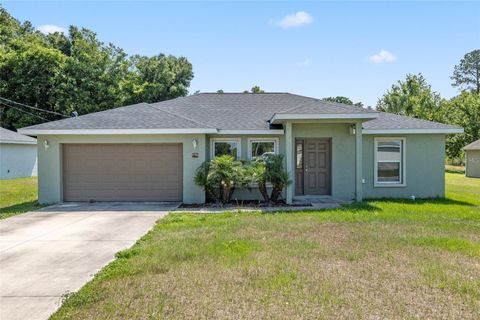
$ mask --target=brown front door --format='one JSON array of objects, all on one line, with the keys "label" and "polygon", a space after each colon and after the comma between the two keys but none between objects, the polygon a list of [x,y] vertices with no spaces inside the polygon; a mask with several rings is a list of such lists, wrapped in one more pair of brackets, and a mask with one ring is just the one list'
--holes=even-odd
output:
[{"label": "brown front door", "polygon": [[304,139],[304,153],[305,159],[304,168],[304,195],[331,195],[331,139]]}]

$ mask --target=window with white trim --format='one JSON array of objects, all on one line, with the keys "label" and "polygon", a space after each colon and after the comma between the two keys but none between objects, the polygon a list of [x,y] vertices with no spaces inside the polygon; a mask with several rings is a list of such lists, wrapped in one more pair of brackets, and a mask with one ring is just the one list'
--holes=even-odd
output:
[{"label": "window with white trim", "polygon": [[232,139],[228,138],[224,139],[216,138],[218,139],[212,139],[211,145],[211,149],[212,159],[215,157],[225,155],[229,155],[233,156],[235,160],[240,159],[241,153],[240,151],[241,141],[240,139]]},{"label": "window with white trim", "polygon": [[255,138],[249,138],[248,141],[248,156],[251,161],[259,157],[269,154],[278,154],[278,138],[267,139],[263,138],[259,139]]},{"label": "window with white trim", "polygon": [[405,138],[375,138],[375,164],[374,173],[376,186],[405,186]]}]

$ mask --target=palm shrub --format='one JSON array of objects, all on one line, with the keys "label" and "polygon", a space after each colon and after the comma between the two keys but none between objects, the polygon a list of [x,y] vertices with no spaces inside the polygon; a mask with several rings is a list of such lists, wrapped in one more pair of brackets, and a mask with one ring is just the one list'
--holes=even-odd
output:
[{"label": "palm shrub", "polygon": [[265,157],[266,170],[265,171],[266,181],[272,183],[272,190],[270,198],[270,201],[277,202],[282,193],[283,189],[289,184],[291,183],[288,173],[285,171],[283,163],[284,155],[281,154],[275,155],[270,154]]},{"label": "palm shrub", "polygon": [[264,158],[256,158],[251,164],[248,168],[248,175],[253,183],[256,183],[261,194],[265,202],[269,202],[270,199],[268,193],[267,188],[266,165]]},{"label": "palm shrub", "polygon": [[209,180],[209,174],[211,161],[205,161],[197,168],[196,173],[194,179],[195,184],[202,187],[206,193],[208,199],[216,199],[219,197],[218,196],[215,189]]},{"label": "palm shrub", "polygon": [[217,201],[221,201],[223,203],[228,203],[236,187],[247,187],[249,180],[245,166],[239,161],[235,161],[233,157],[229,155],[222,155],[224,156],[215,157],[213,160],[204,162],[197,170],[194,180],[196,184],[202,186],[208,195]]}]

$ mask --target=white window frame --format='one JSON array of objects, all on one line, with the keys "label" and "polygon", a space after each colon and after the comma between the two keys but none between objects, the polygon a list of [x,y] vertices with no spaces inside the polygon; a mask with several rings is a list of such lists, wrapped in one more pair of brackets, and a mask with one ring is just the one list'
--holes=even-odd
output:
[{"label": "white window frame", "polygon": [[241,138],[212,138],[210,141],[210,151],[211,159],[214,159],[215,157],[215,143],[218,142],[237,142],[237,160],[240,160],[241,158]]},{"label": "white window frame", "polygon": [[[376,137],[374,140],[374,187],[406,187],[406,137]],[[402,156],[400,166],[400,170],[401,182],[390,182],[378,181],[378,163],[377,159],[378,147],[378,142],[392,142],[394,141],[396,142],[401,141],[401,150]]]},{"label": "white window frame", "polygon": [[274,144],[274,152],[275,154],[279,154],[279,138],[265,138],[259,137],[261,138],[248,138],[247,143],[247,153],[248,151],[247,158],[248,160],[252,160],[252,144],[255,142],[273,142]]}]

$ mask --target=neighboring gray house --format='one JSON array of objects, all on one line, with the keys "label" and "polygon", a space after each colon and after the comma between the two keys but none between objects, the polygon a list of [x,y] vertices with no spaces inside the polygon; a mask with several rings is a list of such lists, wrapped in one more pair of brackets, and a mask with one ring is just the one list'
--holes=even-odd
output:
[{"label": "neighboring gray house", "polygon": [[[226,151],[239,159],[248,160],[264,152],[285,153],[286,169],[294,181],[286,189],[286,201],[290,204],[295,197],[307,196],[328,196],[342,200],[389,197],[400,198],[413,196],[420,197],[444,197],[444,175],[445,135],[463,132],[463,128],[345,105],[287,93],[250,94],[246,93],[204,93],[151,104],[143,103],[33,126],[21,129],[21,133],[37,137],[39,144],[39,202],[46,203],[69,201],[182,201],[186,203],[204,203],[206,194],[193,181],[195,171],[202,162]],[[238,191],[234,198],[259,198],[258,190],[250,191]]]},{"label": "neighboring gray house", "polygon": [[480,178],[480,139],[468,145],[463,148],[465,152],[465,174],[467,177]]},{"label": "neighboring gray house", "polygon": [[24,177],[37,176],[37,140],[31,137],[20,134],[0,127],[0,179],[10,179]]}]

